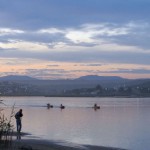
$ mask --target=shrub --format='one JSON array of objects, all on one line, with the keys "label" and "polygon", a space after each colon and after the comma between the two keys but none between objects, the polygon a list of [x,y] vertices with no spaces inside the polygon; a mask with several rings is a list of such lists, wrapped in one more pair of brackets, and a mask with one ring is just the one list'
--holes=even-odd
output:
[{"label": "shrub", "polygon": [[[7,118],[3,112],[2,106],[0,109],[0,148],[8,146],[6,147],[9,147],[10,146],[12,142],[12,138],[13,128],[14,127],[11,121],[11,120],[14,115],[14,107],[13,105],[10,116],[8,117]],[[3,100],[0,100],[0,106],[4,105]]]}]

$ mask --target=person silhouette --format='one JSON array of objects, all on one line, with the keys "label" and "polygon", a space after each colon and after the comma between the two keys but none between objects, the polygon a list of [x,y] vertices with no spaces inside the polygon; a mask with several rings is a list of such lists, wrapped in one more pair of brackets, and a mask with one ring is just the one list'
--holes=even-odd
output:
[{"label": "person silhouette", "polygon": [[22,109],[21,109],[15,114],[16,124],[17,128],[17,132],[20,133],[22,128],[22,124],[21,119],[23,116]]}]

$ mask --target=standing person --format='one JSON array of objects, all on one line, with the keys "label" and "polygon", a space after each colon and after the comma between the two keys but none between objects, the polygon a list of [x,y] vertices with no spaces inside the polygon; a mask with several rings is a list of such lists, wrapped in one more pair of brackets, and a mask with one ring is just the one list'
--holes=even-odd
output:
[{"label": "standing person", "polygon": [[20,132],[22,127],[21,119],[23,116],[22,109],[20,109],[15,115],[17,128],[17,132],[21,133]]}]

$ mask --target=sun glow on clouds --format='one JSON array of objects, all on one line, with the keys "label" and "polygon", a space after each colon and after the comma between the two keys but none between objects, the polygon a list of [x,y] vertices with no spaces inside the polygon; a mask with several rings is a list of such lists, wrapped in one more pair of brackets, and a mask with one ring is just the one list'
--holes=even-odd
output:
[{"label": "sun glow on clouds", "polygon": [[[39,40],[41,37],[41,41],[32,40],[29,41],[27,38],[21,39],[22,38],[21,36],[19,41],[18,39],[12,37],[4,40],[8,41],[4,43],[0,41],[0,47],[3,49],[15,49],[23,51],[35,51],[40,52],[53,50],[58,51],[78,50],[91,49],[92,46],[94,50],[103,51],[135,51],[135,52],[144,50],[140,49],[134,45],[120,44],[115,42],[114,38],[117,37],[121,36],[130,35],[135,28],[143,27],[142,25],[131,22],[128,23],[123,25],[112,24],[108,23],[92,24],[84,24],[76,28],[64,28],[66,29],[52,28],[42,29],[35,31],[30,31],[15,30],[7,28],[0,28],[0,36],[15,34],[21,34],[25,36],[35,35],[39,36]],[[42,38],[48,38],[47,42],[42,41]],[[51,36],[55,34],[55,37]],[[61,34],[61,38],[60,36],[59,34]]]},{"label": "sun glow on clouds", "polygon": [[48,48],[44,43],[33,42],[35,43],[32,42],[19,40],[9,40],[8,39],[9,43],[0,43],[0,47],[4,49],[16,49],[20,51],[20,50],[23,51],[42,51],[40,50],[44,51],[49,49]]},{"label": "sun glow on clouds", "polygon": [[[64,78],[62,79],[73,78],[77,78],[84,75],[94,74],[101,75],[109,76],[112,75],[118,75],[123,77],[132,78],[140,77],[140,75],[136,74],[136,70],[145,70],[150,71],[150,66],[148,65],[125,64],[119,64],[99,63],[99,64],[92,62],[94,63],[68,63],[56,62],[32,59],[25,59],[25,60],[14,58],[15,59],[8,58],[10,59],[1,59],[0,62],[1,68],[0,72],[1,76],[4,75],[19,74],[23,75],[27,75],[41,79],[57,79]],[[142,76],[146,78],[147,77],[148,79],[148,74],[144,73],[142,73]]]},{"label": "sun glow on clouds", "polygon": [[94,41],[94,39],[92,39],[92,35],[90,33],[81,31],[70,31],[66,34],[66,38],[67,38],[73,42],[76,43],[83,43],[81,42],[89,43],[93,43]]},{"label": "sun glow on clouds", "polygon": [[96,37],[99,36],[114,36],[125,35],[129,33],[129,26],[117,27],[112,24],[105,23],[101,24],[84,24],[77,28],[67,28],[63,30],[62,29],[52,28],[42,29],[36,32],[40,33],[55,34],[61,33],[65,35],[63,36],[75,43],[83,43],[81,42],[89,43],[96,42]]},{"label": "sun glow on clouds", "polygon": [[96,38],[99,36],[101,36],[101,37],[101,41],[103,39],[102,37],[105,36],[116,36],[128,34],[129,30],[128,28],[122,27],[123,28],[119,27],[120,28],[116,27],[112,27],[114,28],[108,26],[104,24],[84,24],[86,25],[82,25],[80,29],[73,30],[73,29],[68,31],[66,34],[66,37],[75,43],[86,42],[84,43],[88,42],[86,43],[93,43],[91,42],[97,43],[100,39]]},{"label": "sun glow on clouds", "polygon": [[46,29],[42,29],[36,32],[40,34],[43,33],[53,34],[60,33],[66,33],[64,31],[56,28],[50,28]]}]

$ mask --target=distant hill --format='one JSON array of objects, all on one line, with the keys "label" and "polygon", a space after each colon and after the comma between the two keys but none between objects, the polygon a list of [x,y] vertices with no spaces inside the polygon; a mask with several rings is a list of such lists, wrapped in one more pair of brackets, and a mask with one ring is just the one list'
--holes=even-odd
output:
[{"label": "distant hill", "polygon": [[29,81],[34,80],[39,80],[28,76],[14,75],[9,75],[7,76],[0,77],[0,81],[28,81],[31,80]]},{"label": "distant hill", "polygon": [[[150,86],[150,79],[127,79],[115,76],[99,76],[95,75],[83,76],[79,78],[72,80],[73,79],[61,80],[41,80],[27,76],[13,75],[9,75],[11,76],[6,76],[0,77],[0,90],[3,96],[15,96],[19,95],[26,96],[38,96],[38,95],[42,96],[46,95],[61,96],[65,96],[67,93],[70,97],[72,92],[73,96],[89,96],[85,94],[88,92],[88,94],[90,89],[91,93],[93,89],[96,93],[97,87],[102,87],[103,91],[100,92],[101,96],[110,96],[119,92],[117,94],[120,96],[126,95],[147,96],[147,98],[150,94],[150,90],[149,92]],[[104,90],[108,88],[108,91]],[[11,81],[9,82],[4,82],[6,81]]]},{"label": "distant hill", "polygon": [[76,80],[108,80],[106,81],[115,80],[124,80],[126,79],[116,76],[104,76],[90,75],[86,75],[88,76],[83,76],[79,78],[75,79]]}]

